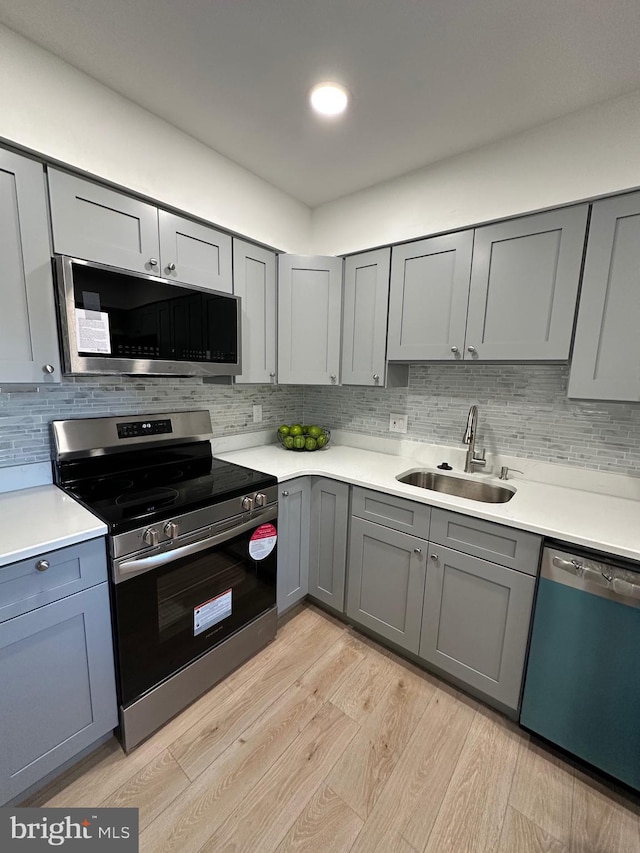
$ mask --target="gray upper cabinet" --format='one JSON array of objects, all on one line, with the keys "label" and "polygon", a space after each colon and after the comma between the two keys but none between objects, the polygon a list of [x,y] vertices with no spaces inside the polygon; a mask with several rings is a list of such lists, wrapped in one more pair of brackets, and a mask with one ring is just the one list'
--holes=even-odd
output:
[{"label": "gray upper cabinet", "polygon": [[391,252],[389,247],[345,258],[344,274],[342,353],[342,384],[351,385],[388,386],[406,386],[408,382],[408,368],[404,365],[387,363],[386,356],[390,266]]},{"label": "gray upper cabinet", "polygon": [[323,478],[313,478],[311,488],[310,562],[309,567],[309,594],[331,608],[342,613],[344,608],[349,497],[349,486],[345,483]]},{"label": "gray upper cabinet", "polygon": [[587,204],[498,223],[485,227],[394,247],[392,257],[388,358],[398,360],[567,360],[569,356],[588,214]]},{"label": "gray upper cabinet", "polygon": [[640,192],[596,202],[593,206],[568,390],[568,396],[595,399],[640,401],[640,363],[636,338],[640,324]]},{"label": "gray upper cabinet", "polygon": [[0,255],[3,260],[3,306],[0,315],[0,382],[49,384],[60,382],[61,376],[56,327],[56,321],[45,193],[43,165],[12,153],[0,150]]},{"label": "gray upper cabinet", "polygon": [[507,221],[477,229],[475,234],[465,347],[465,356],[485,360],[567,360],[569,356],[583,253],[588,212],[588,204]]},{"label": "gray upper cabinet", "polygon": [[158,212],[155,206],[67,173],[48,168],[48,177],[54,252],[132,270],[160,275],[160,251],[158,227]]},{"label": "gray upper cabinet", "polygon": [[342,283],[342,258],[315,256],[301,256],[285,254],[278,257],[278,384],[309,384],[334,385],[339,383],[341,323]]},{"label": "gray upper cabinet", "polygon": [[394,247],[392,257],[388,339],[388,358],[403,361],[446,359],[453,360],[463,352],[470,278],[473,241],[473,231],[464,231]]},{"label": "gray upper cabinet", "polygon": [[139,272],[144,272],[210,289],[232,293],[232,259],[231,238],[213,228],[159,209],[154,205],[73,175],[49,167],[48,174],[54,252]]},{"label": "gray upper cabinet", "polygon": [[227,293],[232,293],[232,244],[231,237],[210,227],[184,218],[160,209],[158,213],[160,247],[161,269],[159,273],[162,277]]},{"label": "gray upper cabinet", "polygon": [[276,379],[276,255],[268,250],[234,238],[233,243],[233,269],[234,293],[241,298],[242,374],[235,378],[236,383],[273,383]]}]

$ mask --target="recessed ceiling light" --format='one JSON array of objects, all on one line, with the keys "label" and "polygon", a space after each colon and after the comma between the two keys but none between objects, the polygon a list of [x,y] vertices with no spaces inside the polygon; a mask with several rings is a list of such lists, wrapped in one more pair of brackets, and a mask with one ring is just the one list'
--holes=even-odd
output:
[{"label": "recessed ceiling light", "polygon": [[322,82],[313,87],[310,93],[310,101],[312,106],[315,111],[324,116],[336,116],[342,113],[346,108],[348,100],[348,94],[346,88],[339,84],[330,82]]}]

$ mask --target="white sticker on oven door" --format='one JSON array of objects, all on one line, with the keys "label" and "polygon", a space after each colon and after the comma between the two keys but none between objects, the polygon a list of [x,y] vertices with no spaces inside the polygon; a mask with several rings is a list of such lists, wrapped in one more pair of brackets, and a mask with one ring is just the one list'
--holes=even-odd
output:
[{"label": "white sticker on oven door", "polygon": [[249,553],[252,559],[257,561],[265,559],[274,550],[277,540],[277,531],[274,525],[269,523],[260,525],[251,536],[249,544]]},{"label": "white sticker on oven door", "polygon": [[81,309],[75,309],[76,323],[77,347],[79,352],[111,354],[111,347],[109,325],[109,315],[105,312]]},{"label": "white sticker on oven door", "polygon": [[230,589],[201,604],[194,608],[194,636],[199,635],[224,619],[232,613],[232,590]]}]

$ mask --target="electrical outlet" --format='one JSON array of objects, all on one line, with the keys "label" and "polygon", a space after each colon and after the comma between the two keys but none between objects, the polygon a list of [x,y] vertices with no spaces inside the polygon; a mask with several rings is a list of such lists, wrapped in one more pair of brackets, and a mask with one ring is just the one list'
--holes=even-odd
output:
[{"label": "electrical outlet", "polygon": [[258,423],[262,422],[262,404],[254,404],[253,407],[253,422]]},{"label": "electrical outlet", "polygon": [[408,425],[408,416],[405,414],[394,414],[390,414],[389,429],[390,432],[407,433]]}]

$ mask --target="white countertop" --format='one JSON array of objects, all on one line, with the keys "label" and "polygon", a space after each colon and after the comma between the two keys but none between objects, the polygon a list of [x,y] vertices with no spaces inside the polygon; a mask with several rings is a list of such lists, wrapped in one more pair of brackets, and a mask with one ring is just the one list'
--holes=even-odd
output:
[{"label": "white countertop", "polygon": [[334,445],[312,453],[288,451],[276,444],[214,454],[219,458],[257,469],[276,476],[280,482],[300,476],[315,475],[327,477],[514,527],[600,551],[640,561],[640,501],[559,485],[551,485],[515,476],[506,483],[482,474],[468,474],[452,471],[453,476],[495,482],[515,490],[514,496],[507,503],[492,504],[460,498],[403,484],[396,480],[396,476],[415,469],[437,469],[414,456],[394,455],[342,445]]},{"label": "white countertop", "polygon": [[0,566],[35,556],[54,549],[60,548],[107,534],[107,526],[73,499],[53,485],[43,485],[0,494],[0,516],[2,520],[0,550]]}]

